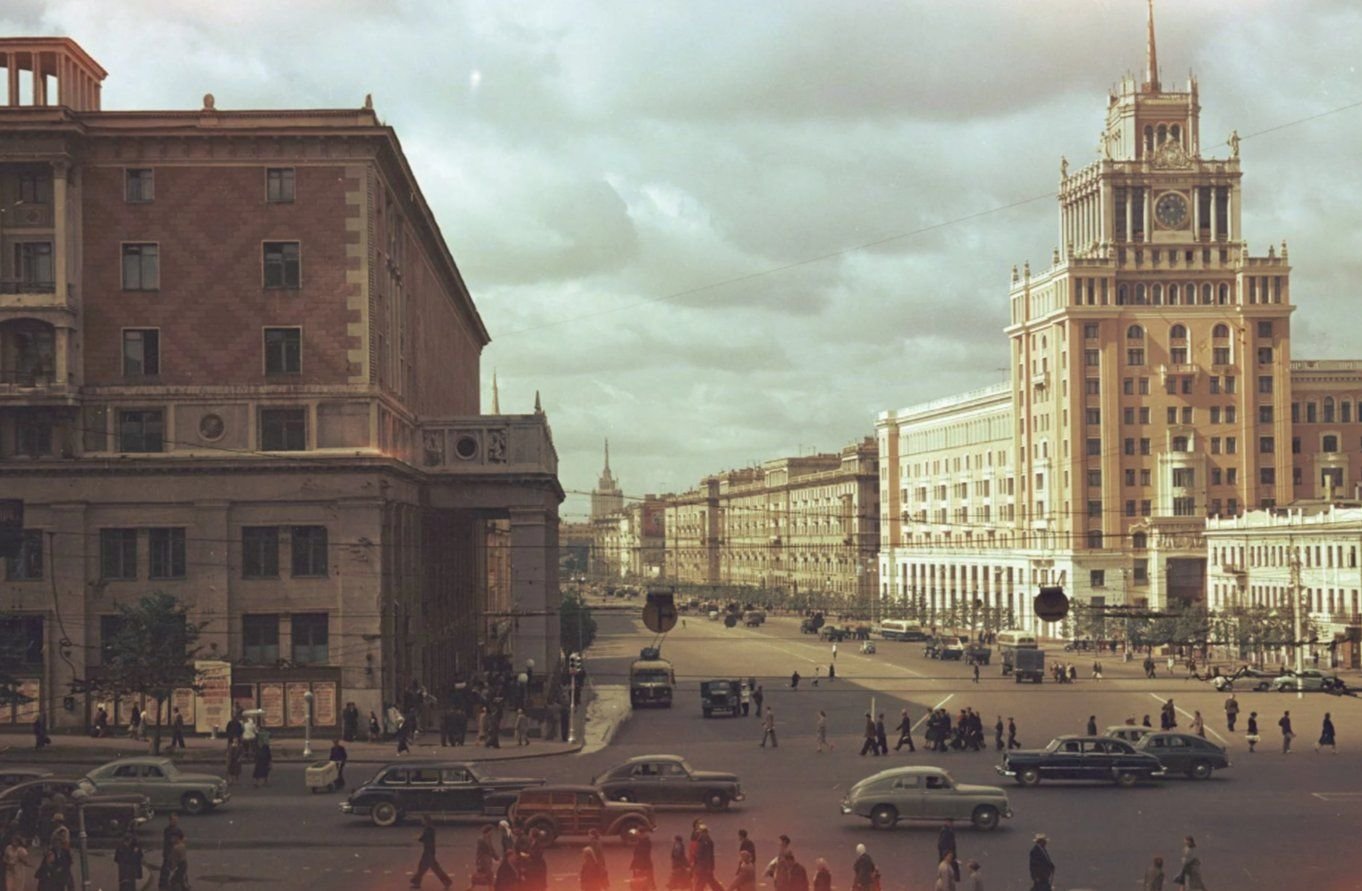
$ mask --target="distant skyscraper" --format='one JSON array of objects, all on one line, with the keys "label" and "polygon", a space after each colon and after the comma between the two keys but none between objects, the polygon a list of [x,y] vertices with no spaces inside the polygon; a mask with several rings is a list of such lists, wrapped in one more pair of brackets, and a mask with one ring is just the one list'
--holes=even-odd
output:
[{"label": "distant skyscraper", "polygon": [[591,519],[596,520],[622,510],[624,506],[624,496],[611,471],[609,463],[609,450],[608,438],[605,442],[605,457],[604,466],[596,487],[591,494]]}]

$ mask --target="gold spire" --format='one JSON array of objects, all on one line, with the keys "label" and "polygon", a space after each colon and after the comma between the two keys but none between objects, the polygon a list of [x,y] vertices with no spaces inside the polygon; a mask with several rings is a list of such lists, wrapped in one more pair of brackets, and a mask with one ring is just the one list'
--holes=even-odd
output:
[{"label": "gold spire", "polygon": [[1148,91],[1156,93],[1160,91],[1158,71],[1154,17],[1153,0],[1148,0],[1147,66],[1148,67],[1146,85]]}]

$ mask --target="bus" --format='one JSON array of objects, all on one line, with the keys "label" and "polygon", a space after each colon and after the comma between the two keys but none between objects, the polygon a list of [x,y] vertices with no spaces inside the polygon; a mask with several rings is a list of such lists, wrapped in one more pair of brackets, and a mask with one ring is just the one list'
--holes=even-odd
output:
[{"label": "bus", "polygon": [[883,639],[891,641],[919,641],[926,640],[928,636],[920,625],[904,620],[885,619],[881,621],[879,630]]},{"label": "bus", "polygon": [[1038,645],[1035,635],[1028,632],[1016,630],[1005,630],[997,633],[995,643],[999,648],[1024,648],[1035,649]]}]

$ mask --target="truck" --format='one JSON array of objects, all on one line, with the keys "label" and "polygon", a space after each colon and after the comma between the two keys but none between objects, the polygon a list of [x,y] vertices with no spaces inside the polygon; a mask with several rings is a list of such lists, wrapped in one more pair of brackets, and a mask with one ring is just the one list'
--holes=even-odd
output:
[{"label": "truck", "polygon": [[631,664],[629,672],[630,696],[631,705],[635,708],[646,706],[671,707],[675,682],[674,670],[671,662],[661,658],[658,649],[649,647],[641,650],[640,658]]},{"label": "truck", "polygon": [[706,718],[719,714],[725,714],[735,718],[741,714],[741,680],[717,679],[700,682],[702,713]]},{"label": "truck", "polygon": [[743,622],[748,627],[757,627],[764,623],[766,616],[764,611],[753,609],[748,609],[743,614]]},{"label": "truck", "polygon": [[1001,650],[1003,675],[1012,674],[1017,683],[1027,680],[1036,683],[1042,683],[1045,669],[1045,652],[1037,648],[1003,647]]}]

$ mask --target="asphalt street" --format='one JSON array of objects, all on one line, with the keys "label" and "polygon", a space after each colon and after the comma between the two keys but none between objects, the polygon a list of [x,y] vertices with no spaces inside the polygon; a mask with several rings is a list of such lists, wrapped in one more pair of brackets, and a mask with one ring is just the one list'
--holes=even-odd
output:
[{"label": "asphalt street", "polygon": [[[861,655],[852,641],[839,644],[836,681],[826,680],[832,647],[798,631],[796,620],[776,617],[760,629],[728,628],[692,617],[661,644],[679,675],[675,708],[635,712],[604,751],[491,765],[492,771],[581,783],[622,758],[645,753],[683,753],[697,768],[731,770],[741,775],[747,800],[720,815],[679,809],[661,812],[654,862],[665,876],[667,841],[703,815],[717,842],[721,877],[727,880],[736,861],[736,830],[747,827],[764,863],[782,832],[791,836],[800,860],[828,859],[838,888],[848,888],[855,844],[866,843],[891,889],[931,889],[934,878],[936,825],[914,825],[880,833],[837,809],[844,790],[856,780],[892,764],[944,765],[959,781],[1003,785],[1016,815],[992,832],[958,831],[961,858],[979,860],[990,889],[1027,889],[1026,858],[1034,832],[1048,833],[1059,889],[1132,889],[1152,855],[1161,854],[1175,873],[1183,834],[1196,835],[1209,887],[1356,889],[1361,861],[1354,839],[1362,818],[1358,764],[1362,746],[1362,702],[1317,694],[1240,693],[1244,713],[1257,709],[1265,737],[1256,754],[1224,727],[1224,695],[1183,676],[1144,680],[1138,666],[1104,658],[1106,681],[1088,680],[1092,656],[1052,653],[1078,663],[1082,677],[1075,685],[1017,685],[989,665],[976,685],[967,666],[924,659],[921,644],[877,642],[878,654]],[[1234,766],[1208,782],[1173,779],[1125,791],[1109,785],[1047,784],[1024,790],[995,774],[996,752],[859,756],[863,716],[873,703],[892,727],[903,706],[919,721],[930,706],[975,707],[990,729],[996,717],[1015,717],[1024,746],[1041,746],[1056,734],[1082,732],[1089,714],[1103,727],[1157,712],[1167,697],[1175,700],[1184,730],[1198,708],[1214,733],[1228,739]],[[419,852],[412,824],[384,830],[338,813],[339,795],[310,795],[303,787],[301,764],[278,765],[268,789],[239,788],[222,812],[185,820],[194,886],[356,891],[405,888]],[[757,718],[702,718],[697,690],[703,678],[757,676],[776,715],[780,747],[762,749]],[[624,685],[629,660],[654,639],[631,614],[601,614],[601,636],[587,657],[593,685]],[[439,832],[442,864],[465,886],[479,820],[444,823]],[[580,846],[560,841],[548,858],[555,887],[576,889]],[[1312,745],[1325,710],[1332,711],[1340,739],[1340,754],[1315,754]],[[1292,755],[1282,756],[1275,720],[1289,707],[1299,735]],[[837,751],[818,755],[814,743],[815,718],[819,709],[826,710]],[[628,853],[617,841],[606,844],[614,886],[626,887]],[[112,871],[107,852],[95,852],[93,888],[110,888]],[[153,861],[163,823],[159,817],[143,838]],[[787,686],[793,669],[805,678],[796,692]],[[352,783],[371,771],[351,768]]]}]

